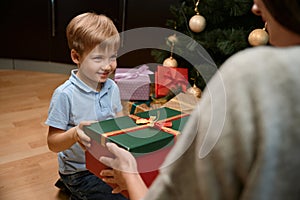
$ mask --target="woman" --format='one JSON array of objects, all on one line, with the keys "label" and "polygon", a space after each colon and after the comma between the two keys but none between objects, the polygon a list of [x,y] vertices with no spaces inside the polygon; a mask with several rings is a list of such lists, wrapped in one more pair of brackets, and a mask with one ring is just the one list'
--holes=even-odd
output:
[{"label": "woman", "polygon": [[[113,159],[102,157],[100,161],[120,171],[126,183],[126,187],[119,182],[120,188],[115,188],[115,192],[127,188],[132,200],[142,198],[146,200],[155,199],[284,199],[300,199],[300,171],[300,162],[298,158],[300,154],[300,92],[300,0],[285,1],[277,0],[255,0],[252,9],[254,14],[261,16],[262,20],[267,23],[267,30],[269,34],[269,43],[273,46],[256,47],[239,52],[230,58],[220,67],[220,71],[209,82],[201,100],[191,116],[182,135],[166,159],[158,177],[148,190],[137,173],[129,173],[137,171],[135,161],[129,153],[113,144],[108,144],[108,149],[117,156]],[[110,171],[102,171],[103,176],[112,172]],[[115,179],[106,179],[107,182],[115,182]]]}]

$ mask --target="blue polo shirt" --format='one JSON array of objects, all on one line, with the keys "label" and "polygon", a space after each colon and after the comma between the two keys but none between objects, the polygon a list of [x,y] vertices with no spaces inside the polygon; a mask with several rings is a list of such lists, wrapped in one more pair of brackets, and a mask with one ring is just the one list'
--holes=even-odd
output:
[{"label": "blue polo shirt", "polygon": [[[118,87],[113,80],[109,79],[105,82],[100,92],[95,91],[79,79],[76,75],[77,69],[76,70],[72,70],[70,78],[55,90],[51,100],[47,119],[45,123],[49,126],[64,130],[67,130],[77,125],[82,121],[99,121],[114,118],[117,112],[122,111],[122,106]],[[77,142],[72,147],[64,151],[58,153],[59,171],[63,174],[70,174],[81,171],[86,170],[84,152]]]}]

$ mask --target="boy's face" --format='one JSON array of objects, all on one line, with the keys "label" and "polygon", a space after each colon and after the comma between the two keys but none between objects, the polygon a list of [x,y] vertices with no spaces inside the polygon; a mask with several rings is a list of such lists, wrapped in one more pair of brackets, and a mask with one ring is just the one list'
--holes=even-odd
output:
[{"label": "boy's face", "polygon": [[79,61],[79,70],[77,74],[78,77],[88,85],[96,90],[99,83],[103,83],[108,79],[109,75],[113,73],[116,68],[117,64],[116,57],[117,59],[117,51],[113,48],[109,48],[111,47],[104,48],[100,46],[96,46],[93,50],[83,56]]}]

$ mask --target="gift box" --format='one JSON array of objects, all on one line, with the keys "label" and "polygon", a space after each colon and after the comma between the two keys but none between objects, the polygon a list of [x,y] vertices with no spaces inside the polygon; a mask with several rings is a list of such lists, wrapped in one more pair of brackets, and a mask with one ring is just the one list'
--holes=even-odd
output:
[{"label": "gift box", "polygon": [[162,66],[158,66],[156,71],[155,74],[155,94],[156,98],[167,96],[170,92],[177,93],[176,91],[181,90],[179,91],[185,92],[189,84],[188,79],[188,70],[187,68],[169,67]]},{"label": "gift box", "polygon": [[150,96],[150,79],[149,74],[153,74],[154,73],[149,70],[147,65],[142,65],[141,67],[137,68],[117,68],[115,72],[115,77],[114,79],[118,86],[120,90],[120,96],[122,100],[148,100]]},{"label": "gift box", "polygon": [[123,111],[122,111],[124,115],[134,114],[140,112],[144,112],[150,110],[151,102],[150,98],[149,100],[132,101],[128,100],[122,100],[121,102],[123,107]]},{"label": "gift box", "polygon": [[184,93],[180,92],[182,93],[180,93],[168,101],[167,103],[166,103],[162,105],[176,110],[179,110],[184,113],[191,113],[194,109],[195,107],[198,103],[200,99],[193,95],[192,94]]},{"label": "gift box", "polygon": [[146,111],[150,110],[151,99],[150,101],[150,99],[146,101],[128,101],[128,106],[129,114],[133,114]]},{"label": "gift box", "polygon": [[105,147],[105,142],[111,142],[115,143],[119,146],[128,150],[134,155],[137,161],[138,170],[142,178],[148,187],[150,186],[157,175],[159,168],[180,134],[190,114],[185,114],[173,109],[165,107],[161,108],[126,116],[94,123],[84,127],[85,133],[92,139],[91,146],[86,152],[86,168],[97,176],[101,178],[100,173],[101,170],[107,168],[98,160],[102,155],[112,156]]}]

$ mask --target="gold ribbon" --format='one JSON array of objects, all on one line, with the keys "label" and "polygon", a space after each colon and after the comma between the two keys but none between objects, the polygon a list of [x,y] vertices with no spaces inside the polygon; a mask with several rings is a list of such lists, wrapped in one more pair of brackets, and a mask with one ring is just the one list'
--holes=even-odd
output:
[{"label": "gold ribbon", "polygon": [[105,146],[106,140],[106,138],[117,135],[135,131],[144,129],[150,127],[156,128],[161,130],[165,132],[173,135],[176,136],[180,134],[180,131],[177,131],[173,129],[169,128],[165,126],[166,122],[170,122],[174,120],[182,118],[189,115],[190,114],[182,114],[161,120],[157,120],[155,121],[156,118],[160,118],[155,116],[150,116],[150,118],[149,119],[141,118],[135,115],[127,115],[131,118],[137,122],[139,120],[145,120],[146,123],[145,124],[133,127],[120,130],[113,131],[101,134],[101,145]]}]

